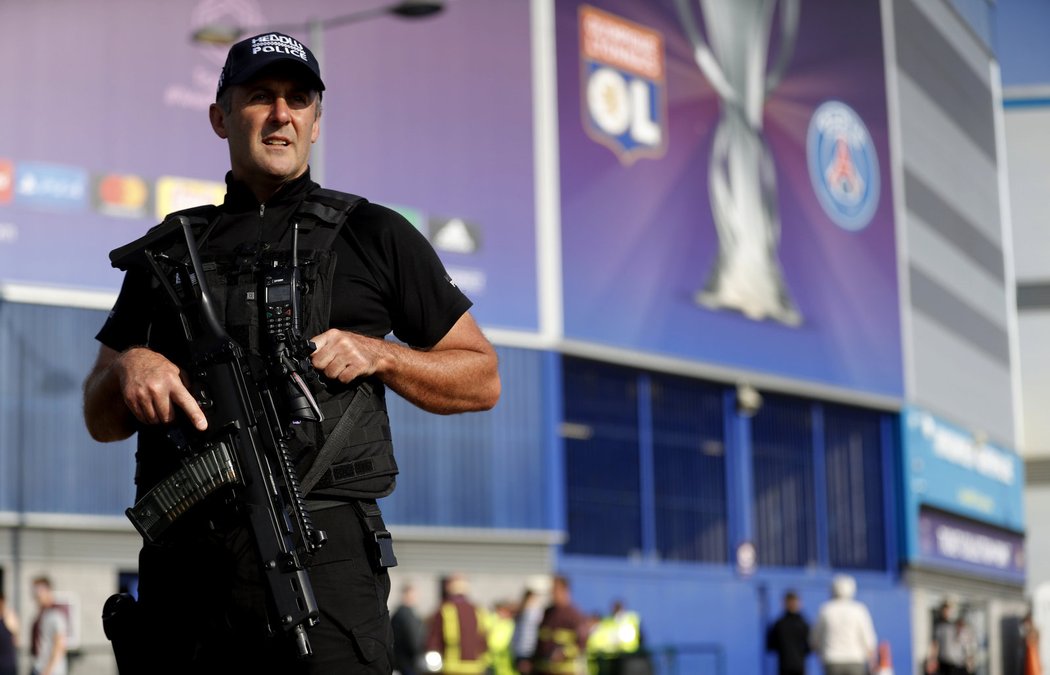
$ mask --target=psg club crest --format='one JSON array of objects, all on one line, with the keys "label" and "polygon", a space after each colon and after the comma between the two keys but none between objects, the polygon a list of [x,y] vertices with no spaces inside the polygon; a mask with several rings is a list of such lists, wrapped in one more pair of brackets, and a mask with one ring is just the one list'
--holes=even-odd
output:
[{"label": "psg club crest", "polygon": [[880,189],[878,160],[871,137],[865,125],[853,109],[839,101],[828,101],[819,106],[812,116],[807,133],[807,159],[811,181],[819,201],[830,219],[845,230],[858,231],[866,227],[872,219],[879,200]]},{"label": "psg club crest", "polygon": [[579,15],[582,79],[581,93],[584,128],[592,139],[610,148],[625,165],[640,157],[656,158],[663,155],[666,147],[666,96],[664,40],[660,32],[590,6],[581,5]]}]

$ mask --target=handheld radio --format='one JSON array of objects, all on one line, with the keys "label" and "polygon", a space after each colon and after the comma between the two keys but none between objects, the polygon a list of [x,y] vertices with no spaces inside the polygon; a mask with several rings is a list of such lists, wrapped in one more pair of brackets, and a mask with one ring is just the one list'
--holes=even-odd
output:
[{"label": "handheld radio", "polygon": [[298,222],[293,224],[293,240],[290,267],[277,267],[267,270],[263,279],[263,293],[265,330],[274,344],[299,339],[301,331],[301,282],[297,256],[298,242]]},{"label": "handheld radio", "polygon": [[298,245],[299,223],[294,221],[290,266],[267,268],[262,275],[263,328],[270,341],[271,353],[271,370],[281,376],[286,376],[286,400],[292,423],[297,424],[303,420],[323,421],[324,417],[309,387],[303,378],[301,372],[310,372],[309,357],[316,346],[302,336],[302,285],[300,268],[298,262]]}]

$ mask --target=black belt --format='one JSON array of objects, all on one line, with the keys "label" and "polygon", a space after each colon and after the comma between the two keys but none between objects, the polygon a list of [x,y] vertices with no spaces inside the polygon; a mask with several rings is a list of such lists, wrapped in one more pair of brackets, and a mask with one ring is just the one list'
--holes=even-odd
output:
[{"label": "black belt", "polygon": [[360,519],[367,543],[366,550],[373,566],[379,569],[397,566],[398,562],[393,551],[392,536],[386,527],[380,508],[375,499],[354,499],[349,501],[333,500],[307,500],[307,508],[312,512],[351,505]]}]

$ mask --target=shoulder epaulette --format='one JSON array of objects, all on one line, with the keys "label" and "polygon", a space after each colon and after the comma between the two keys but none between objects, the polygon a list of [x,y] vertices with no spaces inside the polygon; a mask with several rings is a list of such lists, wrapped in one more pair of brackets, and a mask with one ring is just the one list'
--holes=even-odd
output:
[{"label": "shoulder epaulette", "polygon": [[341,228],[346,222],[351,211],[359,205],[367,201],[362,197],[348,193],[322,188],[317,188],[309,193],[300,205],[296,215],[300,220],[300,236],[306,239],[300,243],[306,249],[326,249],[331,247]]}]

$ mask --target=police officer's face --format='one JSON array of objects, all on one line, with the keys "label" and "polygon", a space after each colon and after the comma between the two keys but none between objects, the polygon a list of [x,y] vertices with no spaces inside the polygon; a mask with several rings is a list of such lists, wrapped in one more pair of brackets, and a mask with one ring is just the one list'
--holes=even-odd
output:
[{"label": "police officer's face", "polygon": [[319,136],[318,94],[294,79],[275,74],[231,89],[231,105],[228,113],[218,106],[213,106],[212,123],[217,134],[228,141],[233,175],[255,189],[276,186],[303,174],[307,168],[311,146]]}]

